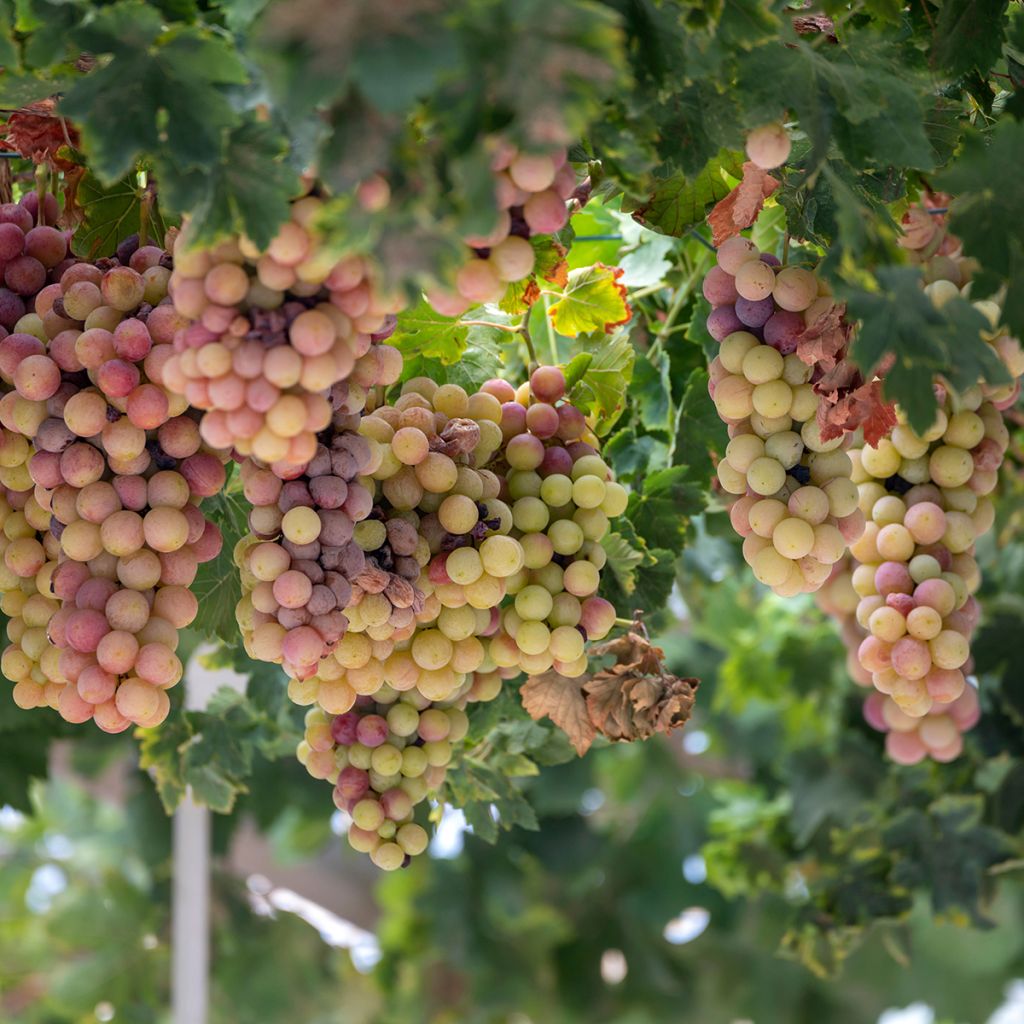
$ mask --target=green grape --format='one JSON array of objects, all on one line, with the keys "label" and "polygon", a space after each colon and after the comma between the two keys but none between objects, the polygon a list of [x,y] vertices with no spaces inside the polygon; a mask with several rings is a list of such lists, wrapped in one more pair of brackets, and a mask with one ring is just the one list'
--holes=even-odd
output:
[{"label": "green grape", "polygon": [[548,506],[555,507],[566,504],[573,499],[573,481],[567,476],[560,474],[553,474],[542,481],[539,496]]},{"label": "green grape", "polygon": [[524,497],[515,501],[512,507],[512,520],[515,528],[525,533],[538,532],[546,528],[550,520],[550,514],[548,508],[540,498],[534,497]]},{"label": "green grape", "polygon": [[527,586],[516,595],[514,605],[516,613],[524,620],[544,620],[552,610],[553,602],[551,593],[541,585],[532,584]]}]

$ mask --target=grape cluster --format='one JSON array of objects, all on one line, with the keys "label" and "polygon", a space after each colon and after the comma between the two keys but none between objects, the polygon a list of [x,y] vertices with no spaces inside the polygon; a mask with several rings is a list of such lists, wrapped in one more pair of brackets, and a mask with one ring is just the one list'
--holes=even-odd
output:
[{"label": "grape cluster", "polygon": [[758,580],[784,596],[813,591],[824,584],[849,543],[861,534],[865,522],[857,507],[857,491],[850,478],[852,467],[843,436],[823,442],[817,419],[819,400],[813,386],[815,367],[804,363],[796,352],[797,340],[804,328],[834,308],[834,300],[822,294],[814,273],[798,267],[780,268],[771,254],[762,254],[746,239],[737,235],[718,248],[718,261],[704,279],[704,295],[715,306],[708,318],[708,329],[721,345],[711,364],[709,390],[719,415],[729,426],[730,442],[716,472],[723,491],[736,497],[729,508],[732,525],[744,539],[743,553]]},{"label": "grape cluster", "polygon": [[891,696],[902,711],[914,718],[926,715],[935,704],[949,704],[963,694],[970,655],[969,640],[980,614],[974,595],[981,578],[973,555],[976,538],[991,528],[995,511],[990,497],[1009,437],[1000,412],[982,399],[979,387],[972,394],[948,397],[933,426],[921,435],[902,422],[876,447],[866,446],[855,452],[855,479],[859,485],[860,505],[868,520],[864,535],[850,547],[857,564],[851,579],[859,597],[857,620],[869,633],[860,646],[857,657],[878,690]]},{"label": "grape cluster", "polygon": [[[22,580],[34,579],[38,594],[29,596],[20,612],[27,629],[5,654],[5,674],[16,681],[15,698],[22,706],[54,705],[68,722],[92,720],[109,733],[162,721],[170,706],[165,690],[181,678],[177,631],[192,622],[198,607],[190,589],[200,563],[217,556],[221,542],[219,530],[199,511],[198,502],[222,489],[226,475],[220,458],[204,448],[197,422],[187,414],[185,402],[154,383],[168,354],[176,315],[165,294],[170,273],[163,249],[135,244],[122,247],[122,259],[69,265],[56,283],[45,286],[35,297],[33,322],[26,313],[17,324],[23,328],[0,341],[0,380],[11,389],[0,400],[0,423],[8,436],[32,442],[27,468],[31,493],[23,504],[25,525],[4,551],[5,567]],[[36,658],[40,629],[51,645]],[[27,664],[38,660],[39,672]]]},{"label": "grape cluster", "polygon": [[526,153],[503,141],[496,141],[491,162],[496,206],[496,225],[487,235],[465,238],[472,253],[454,276],[455,292],[436,290],[428,293],[427,298],[435,310],[444,316],[459,316],[472,305],[499,302],[510,283],[524,279],[535,270],[536,254],[530,237],[554,234],[568,223],[567,202],[577,187],[576,175],[564,149],[554,150],[548,154]]},{"label": "grape cluster", "polygon": [[375,865],[385,870],[398,869],[427,848],[428,832],[414,820],[415,808],[442,784],[455,747],[468,732],[468,717],[458,706],[438,707],[414,690],[402,694],[385,686],[375,696],[360,696],[352,710],[335,716],[315,707],[306,714],[304,739],[299,745],[298,758],[314,776],[332,780],[335,806],[350,817],[348,840],[355,850],[369,854]]},{"label": "grape cluster", "polygon": [[581,675],[587,668],[586,641],[603,639],[615,624],[615,608],[597,594],[606,555],[600,542],[609,529],[609,519],[624,512],[629,497],[598,453],[597,440],[589,430],[583,415],[566,397],[566,378],[557,366],[541,366],[519,390],[502,380],[490,380],[482,389],[501,401],[502,460],[498,465],[504,484],[503,497],[510,526],[523,554],[522,566],[509,577],[506,590],[513,600],[501,613],[501,629],[490,642],[490,654],[496,665],[538,675],[551,669],[570,678]]},{"label": "grape cluster", "polygon": [[177,238],[170,291],[182,323],[174,334],[174,354],[162,365],[162,383],[202,411],[201,433],[210,446],[252,457],[287,479],[298,475],[317,452],[317,434],[328,427],[336,410],[356,415],[363,407],[370,388],[395,382],[403,368],[400,353],[381,342],[393,332],[399,300],[380,291],[366,260],[353,255],[339,260],[325,250],[314,224],[323,202],[308,195],[292,204],[291,215],[264,252],[244,238],[229,239],[209,250],[192,247],[187,227]]}]

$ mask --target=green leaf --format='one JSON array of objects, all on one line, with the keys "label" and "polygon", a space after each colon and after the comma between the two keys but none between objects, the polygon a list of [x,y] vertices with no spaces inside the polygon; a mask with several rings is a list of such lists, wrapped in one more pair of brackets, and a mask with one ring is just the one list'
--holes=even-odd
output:
[{"label": "green leaf", "polygon": [[195,244],[208,244],[234,232],[243,233],[259,247],[267,246],[289,214],[289,199],[300,191],[299,177],[287,162],[287,141],[268,125],[249,120],[228,134],[225,151],[219,163],[208,172],[189,171],[175,162],[172,154],[164,153],[164,159],[157,161],[157,175],[162,195],[173,210],[190,212]]},{"label": "green leaf", "polygon": [[396,329],[388,343],[400,349],[405,358],[425,357],[449,364],[457,362],[465,349],[470,328],[459,319],[445,316],[436,312],[422,296],[417,305],[399,314]]},{"label": "green leaf", "polygon": [[582,378],[571,391],[571,399],[580,409],[593,417],[594,429],[598,436],[603,436],[608,432],[622,414],[627,389],[631,380],[635,358],[635,353],[625,333],[620,333],[610,338],[600,334],[583,340],[583,351],[593,357]]},{"label": "green leaf", "polygon": [[571,392],[574,387],[582,380],[593,361],[594,355],[588,351],[575,355],[564,368],[564,372],[567,392]]},{"label": "green leaf", "polygon": [[562,296],[548,307],[548,314],[555,329],[563,336],[572,337],[600,330],[609,335],[616,327],[628,322],[632,314],[625,286],[618,281],[622,274],[621,269],[596,264],[592,266],[571,271]]},{"label": "green leaf", "polygon": [[363,40],[356,49],[351,67],[352,79],[377,108],[387,114],[400,114],[408,110],[415,102],[431,92],[440,78],[456,63],[459,55],[454,34],[442,25],[431,23],[429,27],[429,45],[425,45],[414,23],[408,33],[390,33]]},{"label": "green leaf", "polygon": [[694,369],[687,379],[676,423],[675,441],[672,456],[673,463],[687,467],[686,479],[708,487],[715,471],[711,455],[723,456],[728,441],[727,430],[720,418],[708,391],[708,373],[702,369]]},{"label": "green leaf", "polygon": [[906,166],[928,169],[932,163],[932,151],[923,128],[923,110],[920,97],[931,92],[929,84],[895,52],[860,36],[855,48],[814,46],[802,39],[782,48],[774,41],[756,48],[742,61],[738,88],[744,96],[748,116],[767,122],[779,117],[780,96],[787,96],[786,105],[794,110],[811,143],[807,169],[819,167],[834,142],[854,168]]},{"label": "green leaf", "polygon": [[141,153],[154,154],[165,149],[173,154],[174,165],[184,170],[213,167],[221,152],[223,131],[237,123],[238,116],[219,86],[244,83],[244,68],[227,42],[193,27],[182,27],[166,35],[156,47],[151,46],[161,29],[160,15],[149,6],[129,0],[106,8],[88,23],[84,38],[95,51],[114,53],[114,58],[77,81],[62,100],[61,109],[80,124],[93,171],[107,184],[124,176]]},{"label": "green leaf", "polygon": [[675,466],[651,474],[645,478],[642,491],[631,492],[625,515],[649,547],[665,549],[677,554],[684,545],[689,526],[689,517],[702,511],[705,506],[702,487],[688,481],[688,468],[681,466]]},{"label": "green leaf", "polygon": [[645,203],[639,206],[624,202],[624,209],[633,211],[635,217],[649,227],[668,235],[681,236],[688,228],[703,222],[711,206],[727,196],[742,174],[742,154],[722,148],[692,180],[679,173],[655,182],[655,186]]},{"label": "green leaf", "polygon": [[644,553],[631,546],[622,534],[612,531],[605,535],[601,542],[607,556],[607,566],[618,585],[627,596],[633,594],[636,588],[636,571],[644,561]]},{"label": "green leaf", "polygon": [[[85,217],[73,236],[73,248],[76,253],[90,259],[113,255],[121,241],[139,231],[141,202],[144,191],[137,183],[134,175],[130,175],[108,188],[87,171],[78,187],[77,200],[83,211]],[[160,213],[158,204],[154,203],[150,212],[150,237],[161,242],[166,232],[166,225]]]},{"label": "green leaf", "polygon": [[535,262],[533,271],[522,280],[509,284],[499,306],[505,313],[522,315],[535,303],[544,289],[552,284],[560,286],[566,282],[566,249],[552,236],[532,236],[529,241],[535,252]]},{"label": "green leaf", "polygon": [[237,541],[248,532],[246,505],[238,487],[229,484],[221,493],[205,500],[202,507],[204,512],[221,530],[223,537],[223,547],[215,559],[201,565],[191,589],[199,601],[199,613],[192,627],[209,638],[217,638],[230,645],[238,641],[238,628],[235,616],[235,608],[242,595],[238,568],[234,565],[233,554]]},{"label": "green leaf", "polygon": [[901,404],[915,430],[927,430],[935,415],[934,376],[943,374],[957,390],[963,390],[983,379],[993,384],[1008,383],[1008,373],[994,351],[980,336],[989,324],[968,302],[956,297],[938,310],[922,289],[920,270],[907,267],[883,267],[876,274],[880,290],[872,292],[846,285],[839,289],[846,299],[851,316],[861,322],[850,355],[865,371],[874,368],[887,354],[896,358],[885,379],[885,395]]},{"label": "green leaf", "polygon": [[1015,170],[1024,151],[1024,123],[1002,120],[987,138],[974,131],[965,137],[962,154],[937,180],[937,186],[954,194],[950,230],[962,240],[965,253],[979,261],[982,271],[972,279],[972,293],[976,298],[989,294],[1004,283],[1007,287],[1003,313],[1012,332],[1018,336],[1024,335],[1024,240],[1017,231],[1007,230],[1006,225],[1019,222],[1024,215],[1024,184]]},{"label": "green leaf", "polygon": [[1000,58],[1005,35],[1005,15],[1009,0],[944,0],[937,15],[932,53],[933,60],[955,78],[975,70],[986,75]]}]

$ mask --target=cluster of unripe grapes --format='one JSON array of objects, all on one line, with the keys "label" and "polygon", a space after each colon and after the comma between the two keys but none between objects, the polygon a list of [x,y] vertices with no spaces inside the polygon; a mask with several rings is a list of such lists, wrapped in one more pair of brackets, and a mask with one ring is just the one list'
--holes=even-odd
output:
[{"label": "cluster of unripe grapes", "polygon": [[178,630],[192,622],[198,607],[190,589],[200,563],[215,557],[222,545],[219,530],[198,510],[199,501],[221,490],[226,478],[221,458],[207,449],[184,401],[156,384],[178,318],[165,295],[170,274],[166,254],[160,248],[129,243],[120,250],[124,262],[70,263],[57,281],[43,287],[0,346],[0,377],[7,390],[0,402],[5,452],[26,466],[8,495],[4,527],[9,541],[4,550],[5,579],[5,607],[15,614],[2,670],[15,684],[14,698],[21,707],[54,706],[68,722],[94,721],[103,730],[116,733],[133,724],[152,726],[163,720],[170,706],[165,690],[179,682],[182,669],[176,654]]},{"label": "cluster of unripe grapes", "polygon": [[597,440],[588,428],[583,414],[566,398],[566,378],[557,366],[539,367],[518,390],[503,380],[490,380],[482,388],[501,401],[502,460],[498,465],[512,528],[511,533],[523,551],[522,565],[508,579],[506,589],[512,599],[501,613],[501,628],[489,644],[494,664],[533,675],[552,670],[569,677],[579,676],[587,669],[586,641],[604,639],[615,623],[615,608],[597,594],[607,555],[600,542],[609,529],[609,520],[625,511],[629,497],[598,453]]},{"label": "cluster of unripe grapes", "polygon": [[170,292],[183,323],[174,334],[174,354],[162,365],[162,382],[204,413],[201,422],[202,437],[213,447],[255,459],[286,479],[299,474],[317,452],[317,434],[329,427],[337,410],[352,415],[361,411],[371,388],[396,382],[403,366],[399,352],[381,342],[392,333],[400,300],[380,290],[367,260],[356,255],[340,259],[326,252],[315,224],[323,202],[313,195],[293,202],[290,217],[264,251],[244,238],[231,238],[208,250],[192,246],[187,227],[177,238]]},{"label": "cluster of unripe grapes", "polygon": [[454,291],[433,290],[426,295],[435,310],[445,316],[459,316],[471,306],[500,301],[509,285],[528,277],[534,270],[537,257],[530,237],[555,234],[565,226],[569,218],[567,203],[577,186],[576,174],[563,148],[546,153],[521,152],[505,141],[495,140],[490,167],[494,176],[495,226],[487,235],[466,237],[465,242],[472,252],[454,276]]},{"label": "cluster of unripe grapes", "polygon": [[783,597],[813,591],[823,585],[848,545],[863,532],[864,520],[857,507],[857,490],[850,478],[852,466],[843,437],[822,441],[817,417],[820,400],[813,387],[817,368],[802,361],[795,349],[801,332],[836,305],[811,271],[794,266],[777,271],[778,260],[760,252],[749,240],[738,235],[719,246],[716,264],[704,278],[704,294],[714,307],[707,326],[721,347],[710,366],[709,391],[720,417],[729,425],[730,442],[716,472],[724,492],[736,496],[730,507],[731,524],[744,539],[743,554],[758,579]]}]

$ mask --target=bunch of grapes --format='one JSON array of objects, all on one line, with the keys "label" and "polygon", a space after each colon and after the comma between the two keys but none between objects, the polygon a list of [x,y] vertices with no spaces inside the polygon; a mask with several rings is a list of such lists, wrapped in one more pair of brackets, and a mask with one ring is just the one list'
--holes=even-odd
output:
[{"label": "bunch of grapes", "polygon": [[715,306],[708,318],[708,329],[721,348],[710,366],[709,390],[721,418],[729,425],[730,442],[718,467],[718,481],[725,492],[736,497],[730,508],[731,524],[744,539],[743,552],[757,579],[785,597],[822,587],[851,541],[860,535],[865,521],[857,508],[857,491],[850,478],[852,467],[843,437],[822,441],[818,420],[819,398],[813,387],[817,367],[804,363],[795,350],[803,329],[834,309],[834,299],[824,294],[813,272],[797,267],[780,268],[774,256],[759,253],[751,241],[737,235],[718,248],[718,261],[704,279],[704,296]]},{"label": "bunch of grapes", "polygon": [[[198,606],[189,589],[200,563],[217,556],[221,542],[219,530],[202,515],[197,503],[222,489],[226,475],[220,458],[204,448],[196,421],[186,414],[186,404],[153,382],[166,356],[176,315],[165,294],[169,277],[165,252],[154,246],[129,246],[126,266],[114,260],[69,265],[57,283],[45,287],[35,298],[36,334],[14,333],[0,341],[0,380],[14,387],[0,401],[0,422],[6,430],[32,442],[28,471],[32,491],[23,514],[35,535],[20,537],[5,550],[5,566],[22,580],[33,577],[51,615],[44,624],[32,625],[20,639],[20,652],[31,660],[36,636],[30,629],[45,629],[54,653],[39,665],[48,682],[22,673],[15,699],[25,705],[54,704],[68,722],[94,720],[104,731],[119,732],[133,723],[150,726],[163,720],[170,706],[165,690],[181,678],[177,631],[193,620]],[[24,669],[25,661],[9,651],[15,675]]]},{"label": "bunch of grapes", "polygon": [[482,389],[501,401],[502,458],[496,466],[502,477],[504,513],[523,554],[522,566],[508,578],[506,591],[514,600],[501,612],[501,629],[490,642],[490,655],[498,667],[515,668],[532,675],[553,669],[564,676],[580,676],[587,668],[586,641],[603,639],[615,624],[615,608],[597,594],[606,555],[601,543],[611,518],[624,512],[629,497],[598,453],[596,437],[589,431],[583,414],[566,398],[566,377],[557,366],[542,366],[517,390],[503,380],[488,381]]},{"label": "bunch of grapes", "polygon": [[256,459],[287,479],[298,475],[317,452],[317,434],[330,426],[335,409],[356,415],[364,406],[369,389],[396,381],[403,367],[399,352],[381,342],[393,332],[399,300],[384,293],[374,281],[368,261],[354,255],[340,260],[326,251],[314,224],[323,202],[311,195],[292,203],[291,216],[263,252],[245,238],[229,239],[209,250],[192,248],[187,228],[177,238],[170,292],[183,323],[174,334],[174,353],[162,366],[162,383],[203,412],[201,433],[209,445]]},{"label": "bunch of grapes", "polygon": [[868,520],[864,535],[850,547],[858,564],[851,579],[860,599],[856,618],[869,633],[858,649],[861,666],[871,674],[875,688],[890,695],[903,712],[917,718],[929,712],[934,704],[952,703],[964,690],[970,655],[969,641],[980,611],[973,595],[980,585],[980,573],[973,555],[976,538],[991,529],[995,509],[989,495],[997,484],[997,471],[1009,438],[999,410],[981,399],[980,387],[970,394],[947,397],[932,427],[921,435],[902,422],[876,447],[866,446],[855,453],[855,477],[860,489],[860,505]]},{"label": "bunch of grapes", "polygon": [[534,271],[536,256],[530,237],[556,233],[566,225],[569,215],[567,203],[577,186],[576,175],[564,149],[558,149],[546,154],[520,152],[506,141],[495,141],[491,167],[494,177],[496,224],[487,235],[465,238],[472,253],[454,276],[455,293],[438,290],[427,293],[427,299],[436,311],[446,316],[459,316],[472,305],[499,302],[510,283],[522,280]]}]

